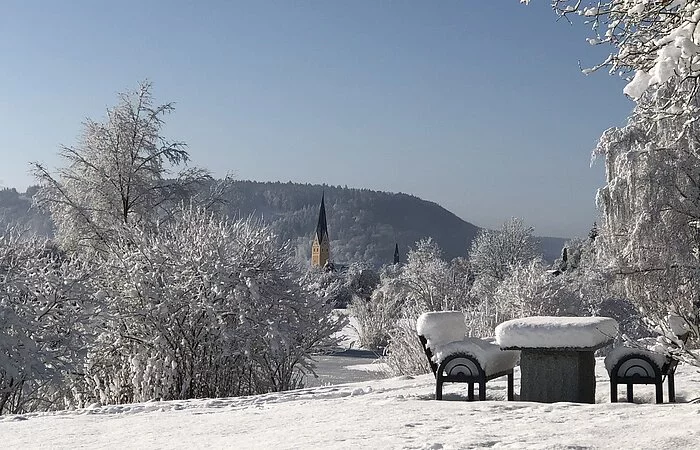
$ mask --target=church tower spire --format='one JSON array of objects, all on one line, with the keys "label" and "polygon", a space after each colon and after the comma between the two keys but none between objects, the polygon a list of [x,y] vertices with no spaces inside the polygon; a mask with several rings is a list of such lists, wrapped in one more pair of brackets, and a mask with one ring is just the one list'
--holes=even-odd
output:
[{"label": "church tower spire", "polygon": [[395,244],[394,257],[393,264],[399,264],[400,260],[399,250],[398,245],[398,243]]},{"label": "church tower spire", "polygon": [[325,206],[325,193],[324,191],[321,202],[317,226],[312,247],[312,265],[319,267],[323,267],[328,263],[330,255],[330,249]]}]

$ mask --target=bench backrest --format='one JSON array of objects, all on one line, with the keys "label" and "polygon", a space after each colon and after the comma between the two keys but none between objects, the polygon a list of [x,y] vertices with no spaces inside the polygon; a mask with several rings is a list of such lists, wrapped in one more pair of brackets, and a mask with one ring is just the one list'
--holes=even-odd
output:
[{"label": "bench backrest", "polygon": [[416,325],[416,329],[419,336],[423,336],[426,341],[426,346],[433,349],[439,346],[464,339],[466,332],[465,315],[459,311],[444,311],[442,312],[430,312],[422,314],[418,319]]},{"label": "bench backrest", "polygon": [[417,320],[416,325],[416,330],[434,376],[439,366],[433,361],[434,350],[439,346],[464,339],[466,332],[465,316],[462,312],[456,311],[444,311],[440,312],[430,312],[422,314]]}]

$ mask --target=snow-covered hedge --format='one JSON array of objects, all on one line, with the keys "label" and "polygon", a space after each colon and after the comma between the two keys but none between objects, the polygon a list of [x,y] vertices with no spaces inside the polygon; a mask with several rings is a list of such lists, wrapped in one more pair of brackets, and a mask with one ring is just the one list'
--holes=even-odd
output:
[{"label": "snow-covered hedge", "polygon": [[157,399],[233,396],[284,390],[299,386],[303,370],[312,370],[309,354],[335,343],[331,336],[342,328],[344,321],[331,316],[332,305],[310,289],[310,280],[291,261],[287,247],[279,244],[271,230],[251,220],[223,221],[195,208],[180,210],[176,219],[152,232],[125,226],[106,251],[66,254],[45,241],[10,230],[0,233],[0,414],[64,408],[99,403],[119,403]]},{"label": "snow-covered hedge", "polygon": [[87,265],[77,260],[66,257],[46,240],[26,235],[14,229],[0,230],[0,414],[60,408],[65,406],[64,398],[68,393],[71,376],[79,370],[87,332],[86,325],[90,316],[94,314],[92,299],[85,287],[85,281],[89,274]]},{"label": "snow-covered hedge", "polygon": [[107,319],[94,346],[90,347],[86,369],[86,394],[106,403],[141,401],[156,398],[165,399],[230,396],[284,390],[299,386],[299,369],[309,368],[309,352],[330,343],[329,336],[339,329],[340,323],[330,315],[331,306],[306,290],[301,276],[291,264],[285,247],[280,247],[270,229],[250,220],[222,222],[201,211],[187,208],[178,220],[159,229],[157,233],[124,231],[117,244],[119,250],[108,255],[97,282],[108,309]]}]

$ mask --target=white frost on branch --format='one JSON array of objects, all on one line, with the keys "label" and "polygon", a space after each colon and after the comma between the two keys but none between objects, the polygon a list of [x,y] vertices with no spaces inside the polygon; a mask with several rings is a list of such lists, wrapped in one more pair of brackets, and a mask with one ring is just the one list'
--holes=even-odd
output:
[{"label": "white frost on branch", "polygon": [[[665,319],[668,314],[679,316],[694,336],[700,336],[700,263],[695,252],[700,240],[700,234],[694,225],[700,218],[700,135],[698,107],[700,99],[692,87],[669,80],[666,84],[650,88],[633,112],[626,127],[608,129],[600,139],[595,154],[605,157],[607,182],[598,192],[597,201],[603,213],[604,221],[599,241],[601,262],[618,280],[626,295],[653,325],[672,342],[677,341],[676,335]],[[684,346],[678,342],[674,351],[688,362],[700,365],[700,358],[684,350]],[[649,116],[646,111],[663,108],[670,111],[669,105],[676,106],[679,112]],[[686,108],[681,108],[675,104],[678,92],[688,94]]]},{"label": "white frost on branch", "polygon": [[659,1],[639,0],[620,0],[590,1],[586,2],[579,0],[551,0],[553,8],[559,15],[568,19],[572,15],[581,16],[587,25],[591,26],[596,35],[587,41],[593,45],[608,44],[614,47],[614,51],[607,60],[587,71],[597,70],[602,67],[607,67],[611,73],[635,74],[624,89],[624,93],[637,101],[652,86],[662,85],[674,77],[680,80],[700,78],[700,30],[698,26],[700,19],[700,0]]}]

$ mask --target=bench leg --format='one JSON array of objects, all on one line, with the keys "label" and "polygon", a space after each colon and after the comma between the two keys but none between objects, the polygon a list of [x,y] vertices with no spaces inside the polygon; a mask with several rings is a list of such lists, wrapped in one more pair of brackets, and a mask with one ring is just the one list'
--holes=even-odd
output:
[{"label": "bench leg", "polygon": [[514,400],[514,375],[515,374],[511,373],[507,375],[507,398],[510,402]]},{"label": "bench leg", "polygon": [[485,380],[481,380],[479,383],[479,400],[482,401],[486,400],[486,384]]},{"label": "bench leg", "polygon": [[617,403],[618,401],[618,386],[617,382],[611,380],[611,387],[610,385],[611,393],[611,403]]},{"label": "bench leg", "polygon": [[474,399],[474,383],[469,383],[468,386],[468,399],[469,401],[473,401]]},{"label": "bench leg", "polygon": [[438,376],[436,382],[436,400],[442,400],[442,390],[443,384],[442,377]]},{"label": "bench leg", "polygon": [[633,384],[627,384],[627,400],[629,403],[633,403],[633,396],[634,398],[633,389]]},{"label": "bench leg", "polygon": [[656,388],[656,403],[658,404],[663,403],[663,382],[664,381],[660,380],[655,384]]},{"label": "bench leg", "polygon": [[669,400],[670,403],[675,403],[675,384],[674,373],[667,374],[668,378],[668,382]]}]

